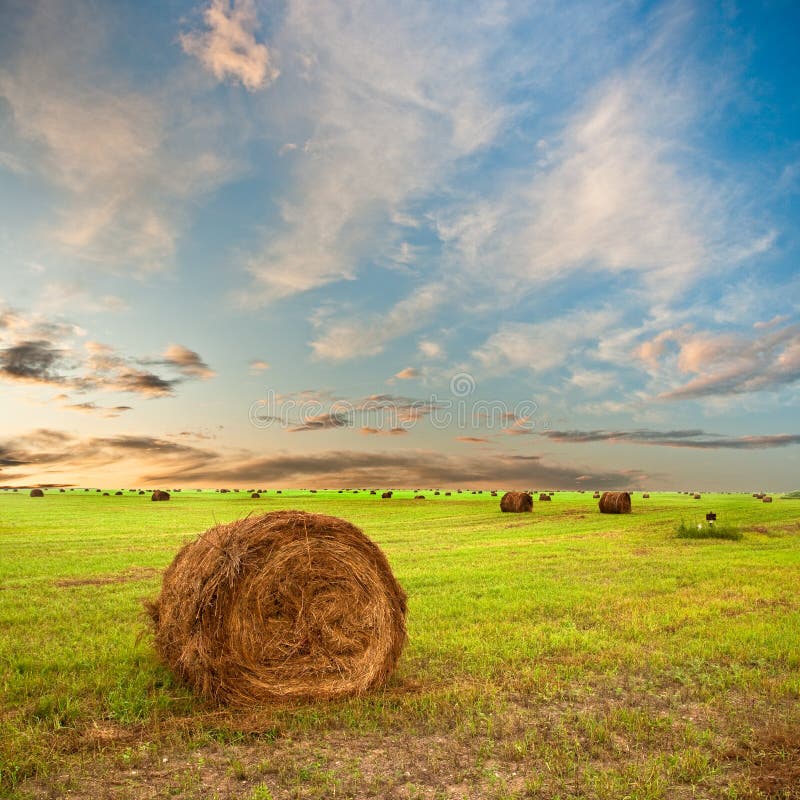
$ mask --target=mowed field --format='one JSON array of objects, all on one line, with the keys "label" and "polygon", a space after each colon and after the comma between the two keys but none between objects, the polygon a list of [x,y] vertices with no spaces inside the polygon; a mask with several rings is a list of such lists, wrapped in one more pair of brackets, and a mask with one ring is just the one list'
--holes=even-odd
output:
[{"label": "mowed field", "polygon": [[[410,491],[386,501],[366,493],[271,491],[255,501],[246,494],[183,491],[164,504],[127,492],[121,497],[49,490],[42,499],[0,491],[0,794],[7,797],[338,798],[800,798],[800,500],[776,498],[771,505],[744,495],[704,495],[700,501],[679,493],[634,495],[631,515],[601,515],[590,493],[556,493],[551,503],[536,502],[531,514],[502,514],[489,492],[413,499]],[[332,514],[352,521],[381,546],[409,597],[409,644],[389,685],[373,695],[342,701],[231,711],[208,706],[177,685],[153,655],[141,602],[158,594],[161,573],[183,543],[211,525],[256,512],[290,508]],[[677,539],[679,522],[695,525],[711,510],[743,533],[741,541]]]}]

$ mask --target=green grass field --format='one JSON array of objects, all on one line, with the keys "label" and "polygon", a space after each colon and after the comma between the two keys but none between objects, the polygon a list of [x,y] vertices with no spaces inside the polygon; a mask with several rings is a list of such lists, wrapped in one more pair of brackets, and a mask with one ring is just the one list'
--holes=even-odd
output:
[{"label": "green grass field", "polygon": [[[533,514],[500,514],[499,498],[469,493],[414,502],[406,491],[387,501],[368,494],[286,491],[251,500],[249,495],[183,491],[164,504],[126,492],[124,497],[49,490],[42,499],[0,491],[0,794],[7,797],[336,798],[782,798],[800,798],[800,500],[776,498],[770,506],[749,496],[654,494],[647,501],[635,494],[632,515],[601,515],[590,493],[557,493],[551,503],[535,502]],[[231,712],[210,707],[186,693],[155,660],[145,629],[142,600],[158,593],[161,572],[186,540],[217,522],[283,507],[334,514],[352,521],[383,548],[409,597],[409,643],[391,683],[378,693],[352,700]],[[709,510],[743,534],[741,540],[677,538],[678,526],[699,524]]]}]

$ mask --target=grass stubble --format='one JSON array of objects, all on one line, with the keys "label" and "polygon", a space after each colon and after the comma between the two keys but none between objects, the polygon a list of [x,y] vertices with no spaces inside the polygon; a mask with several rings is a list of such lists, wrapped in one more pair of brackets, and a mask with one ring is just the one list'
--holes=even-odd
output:
[{"label": "grass stubble", "polygon": [[[602,516],[590,494],[561,492],[526,515],[505,516],[489,493],[440,496],[415,504],[412,492],[397,492],[390,502],[369,494],[286,491],[253,501],[247,493],[180,492],[167,504],[151,504],[148,496],[66,492],[35,500],[5,491],[0,499],[0,796],[12,798],[340,798],[632,798],[800,798],[800,503],[777,497],[770,506],[744,495],[703,495],[702,504],[676,492],[634,497],[632,515]],[[209,706],[178,685],[154,655],[145,628],[141,601],[158,593],[161,573],[184,542],[211,525],[255,512],[289,508],[328,513],[353,521],[383,549],[409,597],[409,643],[398,669],[384,689],[363,697],[325,703],[298,703],[236,711]],[[717,530],[738,531],[740,539],[680,538],[676,529],[702,526],[708,509],[718,512]]]}]

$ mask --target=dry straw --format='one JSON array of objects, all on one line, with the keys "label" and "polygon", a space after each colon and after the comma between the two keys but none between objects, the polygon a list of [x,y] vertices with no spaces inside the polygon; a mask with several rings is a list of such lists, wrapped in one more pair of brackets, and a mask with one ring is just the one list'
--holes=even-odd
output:
[{"label": "dry straw", "polygon": [[501,499],[500,504],[500,508],[502,512],[510,512],[514,513],[531,512],[533,508],[533,500],[530,494],[523,492],[506,492]]},{"label": "dry straw", "polygon": [[160,597],[147,605],[153,623],[156,650],[167,665],[196,692],[212,701],[241,706],[292,698],[329,698],[362,693],[385,682],[397,663],[406,640],[406,597],[381,550],[353,525],[338,518],[299,511],[278,511],[215,526],[181,549],[165,573]]},{"label": "dry straw", "polygon": [[631,512],[631,497],[629,492],[604,492],[601,497],[599,503],[599,508],[602,513],[613,513],[618,514]]}]

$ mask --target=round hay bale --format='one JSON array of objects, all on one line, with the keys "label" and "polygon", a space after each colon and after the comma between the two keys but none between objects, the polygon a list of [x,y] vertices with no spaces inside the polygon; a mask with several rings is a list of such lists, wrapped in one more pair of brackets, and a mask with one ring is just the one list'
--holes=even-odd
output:
[{"label": "round hay bale", "polygon": [[151,501],[166,501],[170,500],[170,495],[168,492],[160,490],[155,490],[151,497]]},{"label": "round hay bale", "polygon": [[539,501],[542,502],[547,502],[552,500],[551,496],[549,494],[541,493],[539,496]]},{"label": "round hay bale", "polygon": [[450,491],[446,491],[445,494],[445,496],[452,496],[452,492]]},{"label": "round hay bale", "polygon": [[762,498],[762,502],[765,503],[771,503],[773,502],[773,498],[770,496],[765,496]]},{"label": "round hay bale", "polygon": [[701,499],[701,495],[699,493],[695,493],[694,495],[693,493],[693,499],[697,500],[700,499]]},{"label": "round hay bale", "polygon": [[138,493],[139,496],[145,495],[147,493],[143,490],[139,490]]},{"label": "round hay bale", "polygon": [[384,499],[391,499],[393,495],[393,491],[386,491],[381,494],[381,498]]},{"label": "round hay bale", "polygon": [[253,492],[251,495],[251,499],[260,499],[261,497],[261,495],[257,492]]},{"label": "round hay bale", "polygon": [[414,497],[415,500],[424,500],[426,499],[425,495],[419,494]]},{"label": "round hay bale", "polygon": [[648,499],[650,498],[650,494],[648,493],[643,493],[642,496],[643,499]]},{"label": "round hay bale", "polygon": [[182,548],[164,574],[160,597],[146,606],[153,622],[156,650],[165,663],[197,693],[213,701],[241,706],[287,698],[331,698],[362,693],[385,682],[397,663],[406,640],[406,594],[396,580],[382,551],[355,526],[335,517],[291,510],[267,513],[215,526]]},{"label": "round hay bale", "polygon": [[44,493],[41,488],[40,490],[39,488],[35,488],[30,491],[29,496],[32,497],[44,497]]},{"label": "round hay bale", "polygon": [[502,512],[520,513],[525,512],[531,512],[533,508],[533,498],[527,492],[515,492],[506,492],[501,499],[500,504],[500,508]]},{"label": "round hay bale", "polygon": [[593,499],[600,499],[601,496],[599,492],[595,492],[592,496]]},{"label": "round hay bale", "polygon": [[121,491],[117,491],[116,493],[115,491],[115,496],[124,496],[123,492]]},{"label": "round hay bale", "polygon": [[629,492],[604,492],[601,497],[599,503],[599,508],[602,513],[613,513],[618,514],[631,512],[631,497]]}]

